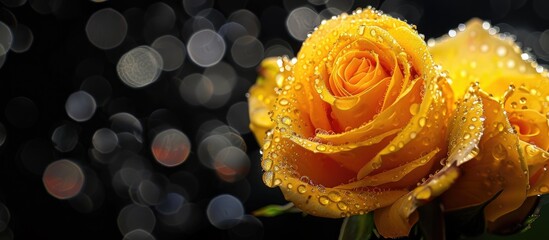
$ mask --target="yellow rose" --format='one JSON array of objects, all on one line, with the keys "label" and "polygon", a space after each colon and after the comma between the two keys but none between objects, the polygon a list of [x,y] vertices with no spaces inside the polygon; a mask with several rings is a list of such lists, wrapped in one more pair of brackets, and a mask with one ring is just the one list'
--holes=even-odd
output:
[{"label": "yellow rose", "polygon": [[[407,235],[411,227],[417,220],[416,208],[443,193],[459,175],[456,165],[471,158],[482,129],[481,110],[475,97],[461,105],[461,114],[469,119],[452,123],[452,137],[457,139],[450,145],[450,158],[444,168],[438,163],[448,155],[449,116],[453,98],[446,79],[435,66],[424,41],[413,26],[369,8],[355,11],[352,15],[344,14],[323,22],[305,42],[294,61],[284,58],[277,59],[279,73],[272,75],[281,77],[264,77],[251,89],[249,98],[252,129],[258,137],[273,124],[262,146],[263,180],[268,187],[280,187],[286,198],[307,213],[317,216],[337,218],[375,211],[375,222],[378,230],[384,237],[395,237]],[[272,104],[257,104],[260,99],[275,99]],[[256,112],[264,112],[271,111],[271,120]],[[272,64],[274,60],[265,60],[264,66]],[[462,133],[470,134],[468,138],[462,139]],[[473,125],[475,130],[463,130]]]},{"label": "yellow rose", "polygon": [[528,54],[522,52],[511,36],[500,34],[487,23],[474,19],[447,36],[430,43],[430,50],[436,63],[441,65],[449,73],[456,100],[467,98],[462,95],[472,83],[477,82],[480,88],[475,94],[481,98],[486,119],[484,132],[478,148],[479,154],[473,159],[460,167],[463,173],[459,179],[442,197],[445,209],[450,211],[484,203],[501,191],[500,195],[486,206],[485,216],[491,230],[496,230],[509,222],[508,217],[516,218],[518,212],[525,212],[533,206],[532,201],[526,198],[549,192],[549,175],[546,170],[549,158],[549,130],[547,118],[549,113],[549,81],[546,71],[535,63]]}]

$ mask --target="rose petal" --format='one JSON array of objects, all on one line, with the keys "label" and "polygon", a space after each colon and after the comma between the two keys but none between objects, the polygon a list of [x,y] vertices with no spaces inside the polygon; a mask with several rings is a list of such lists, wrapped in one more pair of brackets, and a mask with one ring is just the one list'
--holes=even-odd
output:
[{"label": "rose petal", "polygon": [[448,165],[424,184],[418,187],[400,198],[393,204],[387,207],[375,210],[374,217],[377,231],[385,238],[393,238],[405,236],[408,236],[411,228],[418,221],[418,216],[416,209],[421,206],[444,193],[455,182],[459,175],[459,169],[453,165]]},{"label": "rose petal", "polygon": [[[456,93],[462,93],[468,88],[471,83],[480,82],[482,87],[487,87],[486,90],[498,99],[502,96],[511,82],[504,80],[505,84],[501,84],[501,79],[505,79],[511,76],[517,76],[517,79],[528,74],[538,74],[535,68],[537,65],[529,60],[523,60],[522,50],[515,43],[513,38],[507,35],[499,34],[495,34],[495,29],[489,30],[489,23],[484,23],[478,19],[473,19],[466,23],[465,30],[458,32],[455,37],[446,36],[436,40],[429,50],[433,57],[436,63],[441,65],[444,69],[448,71],[452,80],[452,87]],[[460,98],[461,94],[456,94],[455,97]]]},{"label": "rose petal", "polygon": [[[411,228],[418,219],[417,208],[450,190],[456,188],[454,184],[462,179],[457,180],[460,173],[458,165],[466,162],[477,154],[476,147],[480,138],[483,129],[482,120],[482,104],[474,88],[471,88],[462,103],[460,103],[453,114],[454,118],[450,125],[450,143],[448,157],[444,167],[436,174],[432,176],[412,191],[400,198],[391,206],[381,209],[375,210],[375,220],[378,232],[385,237],[396,237],[407,236]],[[464,133],[471,134],[467,137],[464,137]],[[445,81],[441,81],[442,89]]]},{"label": "rose petal", "polygon": [[533,144],[528,143],[520,140],[519,144],[526,162],[528,166],[529,177],[529,181],[530,187],[527,194],[529,197],[549,193],[549,174],[547,168],[549,165],[549,153],[540,148]]},{"label": "rose petal", "polygon": [[[335,218],[344,217],[352,215],[363,214],[377,208],[387,206],[406,193],[407,189],[381,189],[376,187],[351,190],[338,189],[336,186],[353,177],[355,173],[349,172],[322,154],[305,151],[297,145],[280,135],[280,131],[275,131],[267,136],[267,141],[263,148],[262,166],[264,170],[263,180],[268,187],[280,187],[287,200],[292,201],[297,207],[306,212],[316,216]],[[314,161],[304,161],[308,159],[314,159]]]},{"label": "rose petal", "polygon": [[276,94],[275,87],[282,87],[282,81],[287,77],[288,73],[287,69],[290,69],[292,64],[288,59],[274,57],[263,60],[259,69],[259,76],[256,84],[250,88],[248,102],[249,106],[250,128],[257,140],[260,146],[263,145],[266,132],[274,127],[274,123],[269,114],[276,99]]},{"label": "rose petal", "polygon": [[479,154],[473,159],[461,165],[460,169],[463,173],[459,180],[442,197],[445,209],[449,211],[478,205],[487,201],[500,191],[502,191],[500,195],[487,205],[485,209],[485,218],[489,221],[493,221],[505,214],[518,208],[526,198],[526,192],[528,181],[526,165],[518,149],[519,141],[517,135],[513,133],[509,122],[501,104],[486,93],[480,92],[481,98],[486,119],[484,123],[485,129],[484,134],[479,143]]}]

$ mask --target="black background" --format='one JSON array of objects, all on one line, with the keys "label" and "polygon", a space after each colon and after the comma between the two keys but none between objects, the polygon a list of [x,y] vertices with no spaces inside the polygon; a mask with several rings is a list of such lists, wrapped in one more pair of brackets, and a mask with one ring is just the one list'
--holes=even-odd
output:
[{"label": "black background", "polygon": [[[190,158],[178,168],[192,172],[200,183],[199,193],[194,202],[204,210],[211,198],[221,193],[243,194],[248,196],[244,203],[247,214],[265,205],[285,203],[278,189],[269,189],[262,184],[257,144],[250,133],[244,134],[252,165],[248,177],[249,189],[243,192],[238,184],[223,183],[214,173],[197,163],[195,136],[197,127],[206,120],[216,118],[224,121],[230,103],[246,100],[245,93],[255,80],[256,74],[255,68],[245,69],[235,65],[235,69],[242,78],[226,106],[213,110],[191,106],[180,99],[170,88],[170,79],[202,71],[187,58],[183,67],[175,72],[163,73],[159,81],[143,89],[132,89],[124,85],[117,77],[115,68],[118,57],[129,49],[99,50],[88,41],[84,29],[89,16],[99,9],[110,7],[122,12],[132,7],[145,8],[156,1],[133,0],[123,1],[110,0],[104,3],[96,3],[84,0],[60,0],[61,12],[44,15],[37,13],[27,4],[14,8],[4,7],[15,15],[18,21],[28,26],[34,34],[34,41],[29,51],[20,54],[11,52],[0,70],[0,120],[7,130],[7,140],[0,148],[0,199],[9,209],[12,217],[9,226],[16,239],[122,239],[116,221],[119,210],[131,201],[119,197],[112,191],[108,178],[103,178],[106,168],[89,164],[89,168],[96,172],[105,185],[106,197],[102,207],[91,213],[81,213],[72,208],[68,202],[53,198],[44,189],[40,175],[33,174],[23,167],[20,161],[23,145],[30,140],[41,139],[49,144],[36,152],[44,155],[45,162],[63,158],[78,159],[85,164],[91,137],[96,129],[107,126],[109,116],[115,112],[128,111],[144,122],[149,114],[158,108],[167,108],[180,119],[179,128],[189,136],[193,145]],[[416,24],[419,32],[429,38],[441,36],[451,29],[473,17],[490,20],[492,24],[506,23],[521,30],[513,33],[542,32],[549,27],[549,21],[534,10],[534,1],[493,1],[475,0],[445,1],[413,1],[421,13]],[[78,147],[69,153],[56,152],[49,141],[53,130],[62,123],[73,122],[66,114],[64,107],[67,96],[79,88],[81,82],[86,76],[77,71],[79,64],[86,59],[93,59],[104,66],[103,76],[109,80],[113,89],[112,99],[118,99],[120,104],[99,108],[91,120],[78,124],[80,130]],[[281,38],[288,41],[296,54],[301,43],[290,36],[285,28],[285,19],[289,6],[299,6],[307,1],[241,0],[237,1],[219,0],[213,6],[227,16],[233,11],[243,8],[251,10],[261,20],[261,32],[258,39],[264,43],[274,38]],[[325,219],[297,214],[287,214],[274,218],[260,218],[264,227],[264,239],[337,239],[341,219]],[[157,239],[233,239],[227,231],[219,230],[210,225],[203,212],[194,231],[190,233],[169,233],[158,226],[153,233]],[[4,111],[9,100],[24,95],[37,105],[38,114],[30,127],[22,128],[16,126],[7,119],[10,112]],[[165,1],[177,12],[179,28],[189,16],[183,12],[181,1]],[[366,1],[356,0],[353,8],[370,5],[380,8],[384,1]],[[156,171],[165,174],[173,173],[174,169],[169,169],[153,164]],[[266,9],[276,7],[275,14],[264,14]],[[150,157],[150,150],[144,147],[141,154]],[[524,47],[536,48],[525,42]],[[230,57],[226,56],[225,61],[232,63]],[[518,41],[526,37],[518,35]],[[186,43],[185,36],[179,36]],[[148,43],[143,38],[141,44]],[[544,11],[549,14],[549,7]]]}]

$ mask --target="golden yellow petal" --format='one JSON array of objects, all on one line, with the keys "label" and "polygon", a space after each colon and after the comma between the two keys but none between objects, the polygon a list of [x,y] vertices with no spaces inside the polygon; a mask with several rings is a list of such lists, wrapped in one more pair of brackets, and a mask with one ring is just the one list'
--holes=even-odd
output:
[{"label": "golden yellow petal", "polygon": [[528,182],[528,174],[524,160],[519,152],[519,139],[513,132],[501,103],[490,97],[486,93],[480,92],[481,99],[484,111],[485,120],[484,124],[485,130],[479,144],[478,155],[474,158],[460,165],[462,175],[452,188],[441,196],[446,210],[454,210],[478,205],[485,202],[501,191],[500,195],[487,205],[484,212],[487,220],[492,221],[518,208],[526,198],[526,193]]},{"label": "golden yellow petal", "polygon": [[[447,70],[452,80],[452,87],[456,93],[455,98],[462,98],[461,94],[469,87],[471,83],[480,82],[482,88],[487,87],[485,90],[499,99],[511,82],[504,81],[505,84],[501,84],[501,80],[511,76],[519,76],[529,74],[537,74],[536,68],[537,64],[533,63],[528,56],[523,54],[520,48],[515,43],[513,38],[507,35],[499,34],[493,29],[490,28],[489,24],[478,19],[471,19],[465,26],[465,30],[458,30],[454,37],[446,36],[438,39],[430,44],[430,51],[436,63],[441,65],[443,69]],[[540,67],[538,71],[542,71]]]},{"label": "golden yellow petal", "polygon": [[377,231],[385,238],[394,238],[408,236],[411,228],[418,221],[418,216],[416,209],[421,206],[444,193],[458,178],[460,174],[458,167],[452,165],[448,165],[422,185],[398,199],[395,203],[390,206],[375,210],[374,217]]},{"label": "golden yellow petal", "polygon": [[271,57],[262,61],[259,68],[259,75],[256,83],[250,88],[248,100],[249,108],[250,128],[259,144],[263,145],[266,132],[274,127],[274,123],[271,119],[269,112],[271,112],[277,95],[275,89],[282,86],[284,78],[286,78],[289,72],[288,69],[291,68],[291,63],[288,59]]},{"label": "golden yellow petal", "polygon": [[526,162],[528,166],[529,178],[529,182],[530,186],[527,194],[529,197],[549,193],[549,174],[547,170],[549,166],[549,153],[533,144],[528,143],[520,140],[519,144]]},{"label": "golden yellow petal", "polygon": [[349,172],[330,159],[320,153],[314,153],[304,149],[282,136],[279,130],[275,129],[267,136],[266,144],[262,147],[263,152],[262,167],[264,171],[263,180],[268,187],[280,187],[286,199],[293,202],[300,209],[310,214],[317,216],[335,218],[344,217],[352,215],[363,214],[378,208],[387,206],[406,193],[406,189],[381,189],[376,187],[355,189],[339,189],[337,186],[354,178],[355,173]]}]

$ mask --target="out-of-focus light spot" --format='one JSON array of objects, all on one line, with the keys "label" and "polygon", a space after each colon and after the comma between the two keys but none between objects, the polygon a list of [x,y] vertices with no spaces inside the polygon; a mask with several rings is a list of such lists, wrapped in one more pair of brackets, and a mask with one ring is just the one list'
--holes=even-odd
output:
[{"label": "out-of-focus light spot", "polygon": [[267,47],[265,50],[265,58],[270,57],[289,56],[287,57],[292,58],[295,56],[291,47],[288,43],[283,40],[279,39],[274,39],[276,40],[267,43]]},{"label": "out-of-focus light spot", "polygon": [[157,161],[161,164],[168,167],[173,167],[182,164],[187,158],[189,156],[191,144],[187,136],[182,132],[176,129],[168,129],[157,134],[154,139],[151,145],[151,149],[154,156]]},{"label": "out-of-focus light spot", "polygon": [[247,155],[239,148],[232,146],[224,148],[218,152],[214,160],[214,165],[217,175],[223,180],[229,182],[234,182],[239,180],[245,177],[249,171],[250,165],[250,161]]},{"label": "out-of-focus light spot", "polygon": [[126,132],[136,136],[140,140],[142,139],[143,127],[140,121],[133,115],[129,113],[125,112],[121,112],[112,115],[109,119],[111,122],[111,128],[114,132],[119,133]]},{"label": "out-of-focus light spot", "polygon": [[227,116],[226,116],[228,124],[235,129],[241,134],[245,134],[249,132],[249,124],[250,122],[248,114],[247,115],[248,110],[248,106],[247,102],[238,102],[234,104],[228,109]]},{"label": "out-of-focus light spot", "polygon": [[39,115],[38,109],[33,101],[29,98],[20,96],[21,97],[16,97],[10,100],[7,104],[5,108],[5,114],[7,119],[9,123],[17,127],[22,128],[27,128],[32,126],[36,121]]},{"label": "out-of-focus light spot", "polygon": [[185,198],[179,194],[177,193],[169,192],[171,193],[168,193],[160,204],[156,205],[155,207],[158,212],[164,215],[169,215],[174,214],[181,209],[182,206],[185,202]]},{"label": "out-of-focus light spot", "polygon": [[201,74],[197,73],[193,73],[185,77],[181,82],[179,86],[179,91],[181,96],[188,104],[196,106],[200,105],[205,104],[210,100],[213,94],[213,85],[210,79]]},{"label": "out-of-focus light spot", "polygon": [[0,56],[7,54],[7,53],[11,47],[13,41],[13,37],[12,32],[9,26],[4,23],[5,22],[0,21],[0,44],[2,47],[2,49],[0,49]]},{"label": "out-of-focus light spot", "polygon": [[189,56],[193,62],[202,67],[207,67],[212,66],[219,62],[225,54],[226,48],[225,43],[220,35],[213,31],[209,29],[205,29],[195,33],[191,36],[187,45],[187,48]]},{"label": "out-of-focus light spot", "polygon": [[124,235],[124,236],[123,240],[155,240],[156,238],[148,232],[142,229],[136,229],[134,230],[133,230]]},{"label": "out-of-focus light spot", "polygon": [[84,91],[78,91],[71,94],[67,99],[65,106],[66,111],[68,116],[74,120],[79,122],[83,122],[91,119],[95,112],[97,107],[95,100],[90,94]]},{"label": "out-of-focus light spot", "polygon": [[215,160],[219,152],[227,147],[237,147],[243,151],[247,148],[245,143],[241,136],[236,133],[232,128],[225,126],[221,126],[212,130],[200,143],[197,151],[200,162],[205,166],[212,169],[215,169]]},{"label": "out-of-focus light spot", "polygon": [[161,55],[153,48],[146,46],[139,46],[129,51],[121,57],[117,65],[117,69],[118,75],[123,82],[130,87],[135,88],[139,88],[144,87],[156,81],[159,77],[163,68],[163,61]]},{"label": "out-of-focus light spot", "polygon": [[545,53],[545,55],[549,54],[549,29],[548,29],[544,31],[540,34],[539,42],[540,46]]},{"label": "out-of-focus light spot", "polygon": [[2,146],[5,142],[7,138],[7,132],[5,127],[0,121],[0,146]]},{"label": "out-of-focus light spot", "polygon": [[111,85],[108,80],[101,76],[95,75],[85,79],[80,86],[80,90],[84,91],[88,93],[93,96],[99,106],[104,106],[108,101],[112,94],[112,89]]},{"label": "out-of-focus light spot", "polygon": [[105,154],[111,152],[115,150],[118,144],[118,136],[111,130],[107,128],[101,128],[103,129],[98,129],[94,134],[92,138],[92,144],[95,149],[101,153]]},{"label": "out-of-focus light spot", "polygon": [[210,21],[215,29],[220,29],[220,28],[226,21],[225,16],[219,11],[213,8],[209,8],[203,10],[198,13],[195,17],[198,17],[206,19]]},{"label": "out-of-focus light spot", "polygon": [[163,70],[172,71],[177,69],[182,66],[183,63],[186,56],[186,52],[185,45],[177,38],[171,35],[165,35],[158,38],[152,43],[151,47],[155,49],[161,56],[163,60],[164,65],[163,66]]},{"label": "out-of-focus light spot", "polygon": [[349,12],[353,6],[354,2],[354,0],[328,0],[327,4],[326,2],[326,7],[329,8],[334,8],[339,10],[340,11],[345,12]]},{"label": "out-of-focus light spot", "polygon": [[59,160],[52,163],[47,167],[43,175],[43,183],[48,193],[54,197],[60,199],[69,199],[79,194],[83,186],[85,181],[85,177],[83,172],[81,168],[75,163],[69,160],[63,159],[64,160]]},{"label": "out-of-focus light spot", "polygon": [[209,203],[206,211],[208,219],[212,225],[220,229],[229,229],[237,225],[244,215],[244,208],[240,200],[233,196],[228,194],[224,194],[216,197],[212,199]]},{"label": "out-of-focus light spot", "polygon": [[250,68],[256,66],[263,58],[264,48],[262,43],[254,37],[250,36],[243,36],[245,37],[238,38],[233,44],[231,48],[231,54],[234,61],[240,66],[244,68]]},{"label": "out-of-focus light spot", "polygon": [[224,39],[230,42],[234,42],[235,40],[239,38],[247,35],[248,34],[247,30],[243,26],[238,23],[232,22],[228,22],[221,26],[218,32]]},{"label": "out-of-focus light spot", "polygon": [[234,22],[239,24],[242,25],[247,31],[249,33],[247,34],[257,38],[259,36],[260,30],[260,22],[256,15],[250,11],[245,9],[241,9],[234,12],[229,16],[228,21]]},{"label": "out-of-focus light spot", "polygon": [[149,207],[141,206],[134,204],[129,204],[124,207],[119,213],[117,221],[120,232],[124,235],[136,229],[141,229],[147,232],[152,232],[156,223],[156,219],[154,213]]},{"label": "out-of-focus light spot", "polygon": [[196,204],[192,203],[186,202],[176,212],[172,214],[167,215],[159,214],[158,217],[161,222],[166,226],[170,228],[170,230],[187,233],[191,234],[196,232],[201,227],[201,221],[197,221],[197,219],[203,219],[203,209]]},{"label": "out-of-focus light spot", "polygon": [[261,221],[257,218],[251,215],[244,215],[240,221],[236,226],[229,230],[229,235],[237,239],[263,239],[264,231],[263,225]]},{"label": "out-of-focus light spot", "polygon": [[300,41],[304,41],[307,37],[308,33],[312,32],[316,26],[320,24],[320,18],[316,11],[312,10],[311,8],[305,7],[300,7],[291,11],[288,16],[286,20],[286,26],[291,36]]},{"label": "out-of-focus light spot", "polygon": [[109,0],[90,0],[95,3],[101,3],[106,2]]},{"label": "out-of-focus light spot", "polygon": [[185,11],[188,15],[193,16],[200,12],[201,10],[214,7],[213,6],[213,0],[182,0],[182,4]]},{"label": "out-of-focus light spot", "polygon": [[176,16],[175,12],[171,6],[165,3],[161,2],[157,2],[150,5],[147,9],[144,15],[144,24],[143,33],[145,37],[148,42],[152,41],[158,37],[166,34],[170,32],[173,28],[175,24],[176,20]]},{"label": "out-of-focus light spot", "polygon": [[232,66],[224,62],[219,62],[219,63],[211,67],[205,69],[204,76],[210,81],[211,85],[211,94],[210,98],[206,101],[200,104],[206,107],[213,109],[225,105],[231,95],[234,88],[237,82],[237,74]]},{"label": "out-of-focus light spot", "polygon": [[187,21],[186,24],[190,24],[192,27],[192,31],[194,32],[206,29],[215,30],[215,27],[213,23],[208,19],[204,17],[200,16],[195,16]]},{"label": "out-of-focus light spot", "polygon": [[33,42],[34,38],[32,31],[26,26],[20,23],[14,28],[12,28],[13,32],[13,42],[11,48],[12,51],[18,53],[22,53],[27,51],[31,46]]},{"label": "out-of-focus light spot", "polygon": [[8,208],[1,202],[0,203],[0,232],[3,232],[8,226],[9,222],[11,218],[11,215]]},{"label": "out-of-focus light spot", "polygon": [[54,146],[58,151],[63,152],[69,152],[73,150],[77,144],[79,139],[78,134],[78,130],[76,126],[72,124],[63,124],[55,129],[51,137],[52,142]]},{"label": "out-of-focus light spot", "polygon": [[28,1],[26,0],[0,0],[4,5],[11,8],[16,7],[18,7],[23,5]]},{"label": "out-of-focus light spot", "polygon": [[126,37],[128,26],[124,16],[117,11],[111,8],[106,8],[98,11],[91,15],[87,23],[85,28],[87,36],[89,40],[92,44],[98,48],[106,50],[114,48],[120,45]]}]

